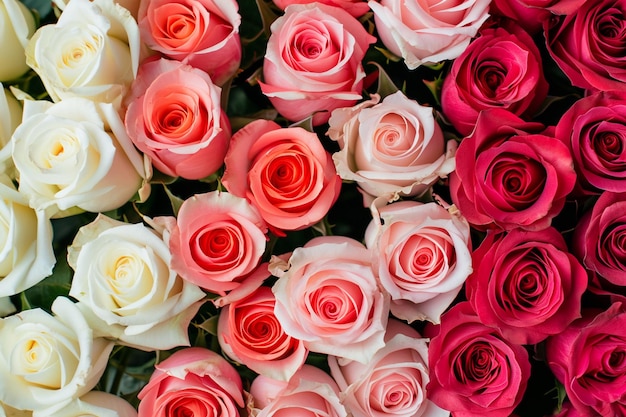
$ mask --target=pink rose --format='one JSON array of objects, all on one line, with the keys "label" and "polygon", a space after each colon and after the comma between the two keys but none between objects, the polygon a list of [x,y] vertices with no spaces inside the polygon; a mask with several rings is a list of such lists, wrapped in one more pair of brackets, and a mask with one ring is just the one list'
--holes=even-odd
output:
[{"label": "pink rose", "polygon": [[488,16],[488,10],[491,0],[461,0],[445,3],[435,0],[422,1],[414,0],[382,0],[368,2],[374,14],[376,29],[381,40],[390,51],[403,58],[407,67],[412,70],[423,64],[434,64],[441,61],[455,59],[463,52]]},{"label": "pink rose", "polygon": [[240,417],[240,410],[244,404],[241,378],[235,368],[220,355],[208,349],[196,347],[182,349],[175,352],[165,360],[155,365],[155,370],[148,382],[138,394],[139,403],[138,412],[138,417],[167,417],[195,414],[194,410],[205,410],[206,417]]},{"label": "pink rose", "polygon": [[539,231],[529,232],[517,229],[505,234],[488,231],[487,236],[473,254],[475,270],[466,283],[466,295],[480,319],[482,323],[499,329],[505,337],[513,343],[522,344],[536,344],[550,335],[559,334],[573,321],[580,316],[581,298],[587,287],[587,272],[573,255],[568,252],[566,241],[556,229],[551,227]]},{"label": "pink rose", "polygon": [[575,322],[563,332],[547,339],[546,346],[546,360],[557,379],[563,384],[571,404],[583,415],[589,415],[611,417],[623,415],[626,404],[626,312],[621,303],[615,303],[605,311],[585,311],[582,318]]},{"label": "pink rose", "polygon": [[328,417],[348,417],[345,407],[341,403],[339,397],[339,389],[332,377],[320,369],[306,363],[288,382],[273,380],[261,375],[255,378],[251,386],[250,392],[254,400],[255,411],[254,416],[259,417],[286,416]]},{"label": "pink rose", "polygon": [[576,227],[573,242],[575,252],[585,267],[615,285],[626,286],[626,247],[624,243],[626,236],[626,193],[614,193],[605,191],[598,199],[591,210],[586,212],[580,220]]},{"label": "pink rose", "polygon": [[218,170],[222,165],[230,137],[230,123],[220,106],[221,89],[214,85],[210,77],[202,71],[181,63],[164,59],[144,62],[140,67],[137,78],[133,84],[131,94],[127,99],[129,103],[125,118],[125,124],[129,137],[138,148],[150,157],[154,166],[167,175],[178,176],[188,179],[198,179],[206,177]]},{"label": "pink rose", "polygon": [[288,381],[293,375],[305,362],[308,352],[301,341],[286,334],[274,313],[275,301],[274,295],[269,287],[261,286],[256,291],[246,298],[232,302],[224,307],[220,313],[218,323],[218,339],[222,351],[232,359],[246,366],[255,372],[273,379]]},{"label": "pink rose", "polygon": [[425,320],[438,323],[441,315],[449,306],[458,294],[472,269],[471,245],[469,224],[458,214],[452,214],[447,210],[434,202],[425,204],[412,201],[403,201],[390,204],[380,209],[380,219],[372,220],[365,232],[365,242],[373,255],[373,265],[378,275],[381,285],[391,296],[391,312],[397,317],[408,321]]},{"label": "pink rose", "polygon": [[543,75],[542,59],[539,51],[530,35],[510,20],[504,27],[485,28],[479,35],[453,63],[450,73],[445,77],[441,94],[441,102],[443,113],[461,135],[466,136],[473,131],[479,112],[489,108],[507,109],[512,113],[524,118],[532,116],[546,98],[549,86]]},{"label": "pink rose", "polygon": [[183,201],[176,219],[172,218],[166,219],[170,233],[168,244],[172,254],[171,268],[186,280],[214,293],[222,295],[238,287],[246,276],[254,271],[259,264],[267,243],[267,227],[257,210],[244,199],[225,192],[214,191],[195,195]]},{"label": "pink rose", "polygon": [[564,113],[556,126],[555,136],[570,147],[577,175],[579,194],[597,194],[603,190],[615,192],[626,192],[626,92],[616,92],[598,92],[578,100]]},{"label": "pink rose", "polygon": [[566,15],[572,13],[588,0],[493,0],[491,4],[491,13],[495,15],[504,16],[514,20],[528,32],[533,36],[542,30],[544,22],[548,21],[553,15]]},{"label": "pink rose", "polygon": [[339,143],[340,149],[333,156],[339,174],[343,179],[356,182],[361,189],[370,195],[376,197],[385,195],[391,200],[393,195],[412,196],[424,194],[439,179],[448,175],[454,168],[454,154],[456,150],[456,141],[452,140],[446,141],[442,131],[435,119],[432,108],[424,106],[413,100],[409,99],[399,90],[379,103],[380,96],[373,94],[372,99],[361,103],[351,108],[340,108],[333,111],[329,120],[328,136]]},{"label": "pink rose", "polygon": [[507,341],[497,329],[483,325],[467,301],[456,305],[442,316],[441,326],[438,335],[432,338],[429,347],[430,381],[427,386],[429,398],[440,407],[450,411],[456,417],[471,417],[479,415],[487,417],[508,417],[520,402],[526,389],[531,369],[527,351],[520,345],[514,345]]},{"label": "pink rose", "polygon": [[279,277],[272,289],[276,297],[275,314],[287,334],[303,341],[306,347],[311,351],[328,354],[365,363],[384,345],[384,335],[389,309],[388,296],[379,290],[376,277],[371,264],[371,253],[364,245],[353,239],[341,236],[326,236],[311,239],[304,247],[296,248],[291,255],[284,271],[274,267],[270,272]]},{"label": "pink rose", "polygon": [[259,211],[264,220],[274,228],[286,230],[300,230],[313,225],[324,217],[337,199],[341,188],[341,179],[336,173],[331,155],[324,149],[316,134],[300,128],[284,128],[272,121],[257,119],[236,132],[233,136],[225,160],[226,166],[222,181],[228,191],[238,196],[247,198]]},{"label": "pink rose", "polygon": [[313,115],[313,124],[318,125],[327,121],[333,109],[352,105],[362,98],[361,92],[365,73],[362,65],[362,61],[370,44],[377,40],[368,33],[359,21],[343,9],[315,2],[308,4],[292,4],[287,7],[284,14],[272,23],[263,66],[263,82],[260,83],[262,91],[281,115],[291,121],[299,121]]},{"label": "pink rose", "polygon": [[370,362],[363,364],[355,361],[341,362],[334,356],[330,355],[328,359],[331,374],[340,388],[343,402],[354,417],[411,417],[415,416],[428,417],[448,417],[449,412],[438,407],[429,400],[426,386],[429,381],[428,356],[428,341],[410,326],[398,320],[393,319],[388,322],[385,338],[385,346],[377,352]]},{"label": "pink rose", "polygon": [[513,114],[503,109],[487,109],[479,115],[475,129],[470,136],[462,140],[456,156],[456,169],[450,176],[450,191],[452,200],[470,224],[478,228],[499,228],[507,230],[519,227],[528,230],[538,230],[550,226],[552,220],[564,206],[566,198],[574,186],[576,178],[571,155],[567,146],[557,139],[538,122],[525,122]]},{"label": "pink rose", "polygon": [[566,16],[560,16],[554,19],[546,20],[544,30],[547,45],[549,53],[574,86],[591,90],[600,90],[605,91],[626,89],[626,65],[623,58],[623,49],[621,35],[626,15],[626,3],[622,0],[602,0],[590,1],[585,2]]},{"label": "pink rose", "polygon": [[316,1],[322,4],[339,7],[345,10],[353,16],[358,17],[362,16],[370,10],[366,0],[273,0],[274,4],[283,10],[288,6],[292,4],[308,4]]},{"label": "pink rose", "polygon": [[236,0],[143,0],[138,11],[138,20],[141,37],[148,47],[171,59],[183,62],[208,73],[215,84],[222,85],[235,74],[239,67],[242,51],[239,34],[239,28],[241,21]]}]

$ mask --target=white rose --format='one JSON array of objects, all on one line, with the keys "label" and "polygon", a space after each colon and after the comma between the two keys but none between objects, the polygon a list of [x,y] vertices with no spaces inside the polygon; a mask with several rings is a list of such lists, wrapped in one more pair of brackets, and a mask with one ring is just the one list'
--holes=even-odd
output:
[{"label": "white rose", "polygon": [[120,222],[99,214],[96,220],[80,229],[68,251],[68,263],[75,271],[69,295],[75,297],[91,325],[97,332],[117,339],[118,343],[144,350],[166,349],[189,344],[187,329],[191,320],[202,304],[205,294],[200,288],[184,280],[170,268],[171,255],[167,244],[156,232],[141,223],[131,224]]},{"label": "white rose", "polygon": [[0,82],[0,148],[4,147],[9,141],[14,131],[21,122],[22,114],[22,108],[18,101],[8,89],[3,88]]},{"label": "white rose", "polygon": [[150,175],[143,158],[132,145],[119,116],[111,104],[97,103],[81,98],[70,98],[54,104],[46,101],[25,101],[23,122],[15,131],[12,138],[12,155],[19,178],[19,190],[29,197],[29,205],[39,210],[46,210],[50,215],[76,207],[86,211],[97,212],[107,211],[120,207],[138,192],[143,193],[144,180]]},{"label": "white rose", "polygon": [[140,49],[139,32],[137,24],[129,11],[109,0],[72,0],[66,6],[56,24],[46,25],[38,29],[32,37],[26,48],[26,63],[35,70],[42,80],[47,91],[54,101],[76,96],[88,98],[95,101],[113,103],[118,107],[125,92],[136,76]]},{"label": "white rose", "polygon": [[11,407],[23,410],[35,410],[48,409],[51,415],[75,399],[91,390],[97,383],[104,371],[114,344],[103,338],[94,338],[93,333],[76,305],[67,298],[58,297],[52,305],[53,316],[41,309],[27,310],[0,320],[0,401]]},{"label": "white rose", "polygon": [[[62,409],[55,412],[53,417],[137,417],[137,412],[132,405],[122,398],[112,394],[100,391],[91,391],[81,397],[73,401]],[[47,410],[33,412],[32,417],[50,417],[52,414]]]},{"label": "white rose", "polygon": [[10,179],[4,175],[0,175],[0,297],[5,297],[17,294],[33,286],[51,274],[56,261],[53,251],[52,242],[52,227],[49,219],[45,218],[44,213],[35,211],[29,207],[27,198],[16,190]]},{"label": "white rose", "polygon": [[0,67],[0,82],[10,81],[19,77],[29,69],[25,57],[24,50],[28,42],[28,38],[33,35],[36,27],[34,18],[32,14],[24,4],[17,0],[0,0],[0,48],[3,58]]}]

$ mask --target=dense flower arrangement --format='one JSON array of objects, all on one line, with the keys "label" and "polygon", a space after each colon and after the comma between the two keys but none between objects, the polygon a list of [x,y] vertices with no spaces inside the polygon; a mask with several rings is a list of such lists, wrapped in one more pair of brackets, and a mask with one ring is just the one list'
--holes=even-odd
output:
[{"label": "dense flower arrangement", "polygon": [[0,0],[0,261],[0,416],[281,417],[445,417],[626,416],[626,33],[626,0],[135,0]]}]

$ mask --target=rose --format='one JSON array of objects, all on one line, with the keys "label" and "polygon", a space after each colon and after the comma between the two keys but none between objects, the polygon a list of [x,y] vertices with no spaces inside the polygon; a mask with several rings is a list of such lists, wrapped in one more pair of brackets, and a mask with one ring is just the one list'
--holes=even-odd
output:
[{"label": "rose", "polygon": [[93,333],[77,307],[68,298],[60,297],[53,302],[51,309],[54,316],[38,308],[24,311],[0,320],[0,401],[14,408],[25,410],[34,410],[47,409],[51,412],[61,409],[75,399],[91,390],[97,383],[104,371],[114,342],[99,338],[94,338]]},{"label": "rose", "polygon": [[[353,16],[358,18],[362,16],[370,10],[369,6],[365,0],[316,0],[320,3],[341,8],[345,10]],[[307,4],[315,2],[314,0],[273,0],[273,3],[282,10],[286,9],[286,7],[292,4]]]},{"label": "rose", "polygon": [[461,302],[446,312],[442,317],[439,333],[430,340],[428,359],[430,370],[430,381],[426,387],[430,400],[440,407],[450,411],[456,417],[466,417],[478,415],[493,417],[508,417],[520,402],[526,389],[531,370],[527,352],[522,346],[509,343],[496,328],[491,328],[482,324],[468,302]]},{"label": "rose", "polygon": [[58,410],[51,414],[48,410],[36,411],[32,414],[32,417],[46,417],[53,415],[56,417],[137,417],[137,412],[132,405],[122,398],[116,395],[101,391],[92,390],[68,404],[62,410]]},{"label": "rose", "polygon": [[536,344],[550,335],[559,334],[573,321],[580,316],[581,298],[587,287],[587,272],[574,256],[568,252],[567,243],[559,231],[551,227],[539,231],[529,232],[518,229],[513,230],[506,234],[490,232],[472,255],[475,270],[466,282],[466,296],[477,313],[482,323],[499,329],[505,337],[513,343],[522,344]]},{"label": "rose", "polygon": [[240,129],[233,136],[225,160],[225,169],[222,181],[228,191],[237,196],[247,198],[259,211],[264,220],[274,228],[288,230],[298,230],[306,228],[321,220],[328,212],[338,197],[341,186],[341,179],[336,173],[331,155],[324,149],[316,134],[297,127],[284,128],[272,121],[257,119]]},{"label": "rose", "polygon": [[391,296],[391,312],[397,317],[408,321],[425,320],[438,323],[441,315],[449,306],[458,294],[472,269],[470,230],[468,223],[458,213],[454,214],[434,202],[424,204],[411,201],[402,201],[385,206],[379,210],[380,219],[376,218],[370,222],[365,233],[365,242],[373,256],[372,264],[379,278],[380,284]]},{"label": "rose", "polygon": [[544,30],[548,51],[557,64],[574,86],[586,89],[607,91],[614,90],[625,90],[626,67],[624,63],[620,37],[615,35],[620,33],[626,17],[624,1],[606,0],[600,1],[586,1],[570,14],[545,21]]},{"label": "rose", "polygon": [[83,97],[99,102],[114,103],[117,108],[136,74],[139,60],[139,30],[136,22],[127,10],[116,4],[111,0],[71,0],[56,23],[42,26],[33,35],[26,48],[26,62],[38,74],[51,98],[56,101],[72,97]]},{"label": "rose", "polygon": [[624,331],[626,322],[626,313],[621,303],[614,303],[606,311],[584,310],[582,318],[574,322],[563,333],[549,337],[546,342],[546,360],[555,376],[564,386],[567,396],[574,408],[584,415],[617,416],[623,412],[626,401],[626,335]]},{"label": "rose", "polygon": [[16,79],[26,72],[29,68],[26,62],[24,51],[30,37],[32,36],[36,29],[35,20],[32,13],[23,3],[18,0],[3,0],[0,4],[0,47],[3,52],[3,63],[0,67],[0,82],[10,81]]},{"label": "rose", "polygon": [[626,286],[626,277],[624,273],[626,269],[626,253],[623,242],[626,237],[626,194],[604,191],[594,204],[593,208],[585,213],[576,226],[573,241],[574,251],[587,269],[598,274],[612,284]]},{"label": "rose", "polygon": [[450,176],[450,191],[452,200],[471,225],[480,228],[499,228],[507,230],[519,227],[528,230],[538,230],[550,226],[552,220],[564,206],[566,198],[574,186],[576,178],[571,155],[567,146],[552,136],[551,128],[546,130],[542,124],[534,122],[525,122],[505,109],[486,109],[479,115],[475,129],[470,136],[462,140],[456,155],[456,169]]},{"label": "rose", "polygon": [[262,91],[269,99],[278,112],[288,120],[298,121],[313,115],[312,121],[315,126],[327,122],[333,109],[352,105],[362,98],[362,87],[365,74],[362,64],[368,46],[376,40],[373,36],[369,35],[359,21],[343,9],[315,2],[308,4],[292,4],[285,9],[285,13],[272,23],[263,65],[263,80],[260,84]]},{"label": "rose", "polygon": [[19,193],[9,178],[5,175],[0,175],[0,297],[12,296],[32,287],[51,274],[56,261],[53,251],[52,242],[52,226],[50,220],[45,218],[42,212],[36,212],[28,206],[28,201],[23,194]]},{"label": "rose", "polygon": [[461,135],[466,136],[472,132],[480,111],[490,108],[506,109],[523,118],[531,116],[539,107],[547,96],[548,84],[544,76],[541,55],[530,35],[512,22],[503,27],[499,26],[482,30],[477,37],[453,63],[449,74],[445,77],[441,93],[441,102],[443,113]]},{"label": "rose", "polygon": [[238,14],[238,3],[234,0],[178,0],[174,2],[167,0],[141,1],[138,13],[138,21],[142,40],[152,49],[170,58],[184,63],[208,73],[215,84],[222,85],[237,72],[241,58],[242,49],[238,32],[242,17]]},{"label": "rose", "polygon": [[261,375],[253,380],[250,391],[254,401],[256,417],[268,417],[282,415],[305,415],[313,417],[347,417],[346,408],[339,402],[339,389],[333,379],[322,370],[306,363],[288,382],[276,381]]},{"label": "rose", "polygon": [[150,174],[144,167],[144,162],[126,135],[120,119],[111,104],[95,103],[87,99],[75,97],[54,104],[46,101],[24,101],[23,123],[15,130],[12,139],[12,156],[19,175],[19,191],[28,196],[31,207],[46,211],[51,215],[76,207],[87,211],[100,212],[119,208],[138,192],[146,197],[147,187],[142,189],[143,184]]},{"label": "rose", "polygon": [[389,297],[378,289],[376,277],[371,264],[371,253],[359,241],[343,236],[325,236],[311,239],[305,245],[294,250],[285,266],[270,267],[270,272],[279,277],[272,289],[276,297],[275,314],[287,334],[303,341],[306,347],[311,351],[328,354],[365,363],[384,345],[384,335],[389,309]]},{"label": "rose", "polygon": [[340,151],[333,154],[338,173],[345,180],[356,181],[359,187],[372,196],[387,196],[390,201],[394,195],[411,196],[420,195],[427,191],[439,178],[447,176],[454,168],[455,140],[445,141],[442,130],[435,120],[432,109],[407,98],[403,93],[398,91],[379,102],[381,96],[373,95],[372,99],[361,103],[351,108],[340,108],[333,111],[329,120],[328,136],[339,143]]},{"label": "rose", "polygon": [[387,416],[408,417],[416,416],[431,417],[447,417],[451,413],[438,407],[427,399],[426,385],[429,381],[428,356],[427,340],[411,327],[398,320],[392,319],[388,321],[385,339],[385,346],[377,352],[370,362],[362,364],[353,360],[340,365],[336,357],[329,355],[328,360],[331,374],[339,386],[343,402],[354,417],[383,417]]},{"label": "rose", "polygon": [[603,190],[615,192],[626,192],[626,116],[622,113],[626,107],[626,93],[620,92],[598,92],[578,100],[566,110],[556,125],[555,136],[570,147],[578,179],[577,190],[579,194],[596,194]]},{"label": "rose", "polygon": [[239,286],[244,278],[257,267],[265,250],[267,239],[267,227],[257,210],[244,199],[225,192],[214,191],[195,195],[183,201],[180,207],[176,218],[166,218],[170,234],[169,247],[172,254],[171,267],[186,280],[211,292],[223,295]]},{"label": "rose", "polygon": [[552,15],[566,15],[572,13],[582,5],[586,0],[493,0],[490,11],[495,15],[505,16],[516,21],[521,26],[533,36],[543,29],[543,23],[549,20]]},{"label": "rose", "polygon": [[93,222],[81,227],[68,250],[68,262],[74,273],[69,294],[79,301],[79,306],[93,329],[99,334],[116,339],[117,343],[145,350],[162,350],[189,344],[187,327],[199,308],[205,295],[198,287],[185,281],[168,267],[171,256],[167,245],[159,235],[141,223],[130,224],[117,221],[100,214]]},{"label": "rose", "polygon": [[206,417],[238,417],[240,414],[238,409],[244,406],[242,391],[242,381],[235,368],[220,355],[208,349],[196,347],[192,347],[177,351],[163,361],[155,365],[155,370],[147,383],[138,394],[139,403],[138,412],[138,417],[167,417],[194,414],[194,410],[204,410]]},{"label": "rose", "polygon": [[229,120],[220,106],[221,89],[215,85],[207,74],[188,65],[164,59],[145,61],[140,67],[136,81],[132,85],[132,89],[127,98],[128,107],[125,117],[125,125],[129,136],[137,147],[150,157],[154,166],[167,175],[178,176],[188,179],[198,179],[211,175],[221,167],[231,133]]},{"label": "rose", "polygon": [[489,0],[462,0],[443,5],[436,1],[420,2],[416,0],[403,1],[399,0],[383,0],[379,1],[368,1],[369,6],[374,13],[376,29],[381,41],[392,53],[403,58],[407,67],[412,70],[424,64],[435,64],[441,61],[455,59],[463,52],[488,16]]},{"label": "rose", "polygon": [[32,417],[33,413],[29,410],[18,410],[8,406],[0,403],[0,417]]},{"label": "rose", "polygon": [[0,83],[0,148],[2,148],[9,143],[11,137],[14,131],[21,122],[22,116],[22,108],[20,104],[10,91],[2,87],[2,83]]},{"label": "rose", "polygon": [[249,296],[226,305],[220,312],[217,328],[218,341],[222,350],[228,357],[258,373],[272,379],[288,381],[305,362],[308,352],[301,341],[286,334],[274,313],[275,301],[274,295],[269,287],[261,286]]}]

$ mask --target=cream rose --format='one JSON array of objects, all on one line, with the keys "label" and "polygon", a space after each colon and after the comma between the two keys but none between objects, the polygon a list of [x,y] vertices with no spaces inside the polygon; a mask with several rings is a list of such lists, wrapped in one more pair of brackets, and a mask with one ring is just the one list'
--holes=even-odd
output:
[{"label": "cream rose", "polygon": [[18,101],[8,89],[3,88],[2,83],[0,83],[0,148],[4,147],[9,141],[14,131],[21,122],[22,116],[22,107]]},{"label": "cream rose", "polygon": [[26,62],[24,51],[29,39],[35,31],[35,20],[33,15],[23,3],[18,0],[0,0],[0,50],[2,50],[3,59],[0,68],[0,82],[13,80],[19,77],[26,72],[29,68]]},{"label": "cream rose", "polygon": [[28,199],[16,190],[11,180],[5,175],[0,175],[0,297],[6,297],[17,294],[33,286],[51,274],[56,261],[52,246],[52,226],[49,219],[46,219],[43,212],[36,212],[28,206]]},{"label": "cream rose", "polygon": [[31,207],[46,211],[50,215],[76,207],[86,211],[101,212],[118,208],[139,192],[143,197],[148,188],[144,181],[151,175],[141,155],[136,151],[126,133],[121,119],[111,104],[95,103],[83,98],[69,98],[55,104],[45,101],[25,101],[23,122],[15,131],[12,138],[12,154],[19,178],[19,191],[28,196]]},{"label": "cream rose", "polygon": [[388,96],[381,103],[379,95],[373,95],[371,99],[350,108],[342,108],[333,111],[329,121],[328,136],[339,143],[340,150],[332,155],[339,175],[345,180],[356,181],[359,187],[368,194],[375,197],[383,196],[393,201],[399,196],[413,196],[423,194],[438,180],[454,170],[456,145],[454,140],[445,141],[442,130],[435,120],[432,108],[421,105],[399,91]]},{"label": "cream rose", "polygon": [[[105,392],[92,390],[86,394],[74,400],[62,409],[54,412],[54,417],[137,417],[137,412],[131,404],[119,396]],[[41,411],[35,411],[31,417],[50,417],[52,414],[46,409]]]},{"label": "cream rose", "polygon": [[27,310],[0,320],[0,401],[11,407],[23,410],[40,410],[47,409],[51,415],[92,389],[97,383],[105,369],[114,343],[103,338],[95,338],[85,319],[75,304],[65,297],[59,297],[52,304],[52,315],[40,309]]},{"label": "cream rose", "polygon": [[91,99],[99,102],[115,103],[117,108],[129,85],[136,76],[139,59],[140,45],[138,25],[128,10],[118,5],[112,0],[72,0],[66,6],[56,24],[45,25],[37,30],[30,40],[26,48],[26,62],[40,77],[51,98],[55,101],[77,96]]},{"label": "cream rose", "polygon": [[68,251],[68,263],[75,270],[69,294],[79,301],[79,306],[92,327],[99,334],[117,339],[118,343],[144,350],[169,349],[178,346],[189,345],[187,330],[189,323],[199,308],[205,295],[200,288],[184,280],[169,268],[171,257],[166,241],[153,230],[141,223],[130,224],[117,221],[100,214],[93,223],[81,227]]}]

